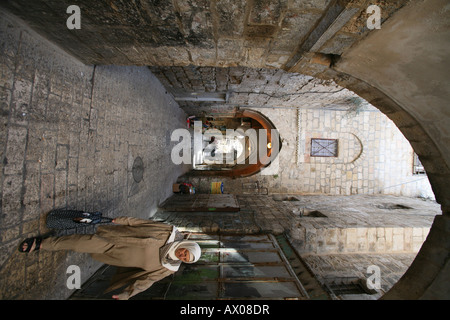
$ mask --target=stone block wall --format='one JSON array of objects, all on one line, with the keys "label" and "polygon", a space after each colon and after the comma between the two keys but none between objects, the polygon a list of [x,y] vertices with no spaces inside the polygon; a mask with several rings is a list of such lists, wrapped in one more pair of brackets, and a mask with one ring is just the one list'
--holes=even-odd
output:
[{"label": "stone block wall", "polygon": [[[100,66],[86,65],[59,49],[16,19],[7,15],[2,11],[0,15],[0,139],[1,161],[0,192],[1,198],[0,233],[0,299],[64,299],[72,293],[66,286],[68,264],[81,267],[82,281],[86,280],[100,266],[85,254],[59,252],[55,253],[41,251],[27,255],[17,252],[18,244],[27,237],[46,233],[45,218],[50,210],[60,208],[101,212],[112,217],[123,215],[148,218],[156,211],[157,206],[172,194],[172,183],[188,168],[172,165],[170,158],[171,145],[170,137],[171,131],[185,125],[185,114],[150,71],[145,67]],[[133,172],[134,159],[142,158],[142,180],[136,181]],[[93,232],[83,229],[79,232]]]},{"label": "stone block wall", "polygon": [[326,107],[330,109],[345,110],[358,107],[360,111],[367,108],[374,109],[369,104],[350,91],[337,85],[332,81],[328,81],[296,73],[290,73],[282,70],[261,68],[235,67],[224,68],[218,67],[208,67],[188,66],[184,67],[174,66],[170,67],[150,66],[151,70],[168,90],[177,98],[192,94],[200,95],[204,93],[219,92],[228,94],[226,104],[206,103],[178,100],[181,107],[190,115],[202,116],[203,111],[207,113],[217,109],[226,112],[229,107],[279,108],[283,109],[296,107],[310,109]]},{"label": "stone block wall", "polygon": [[267,233],[286,236],[292,246],[317,279],[325,285],[345,281],[364,280],[368,278],[367,268],[373,265],[380,268],[381,289],[369,298],[378,298],[392,287],[402,276],[411,264],[428,235],[431,226],[436,215],[440,215],[440,206],[433,201],[386,195],[360,195],[342,196],[277,194],[276,195],[237,195],[241,211],[232,213],[202,212],[170,212],[160,211],[153,217],[157,220],[176,225],[183,230],[193,232],[246,234]]},{"label": "stone block wall", "polygon": [[[278,195],[272,203],[274,207],[271,211],[276,217],[268,222],[267,225],[277,225],[280,230],[284,228],[283,219],[290,215],[289,228],[283,231],[304,262],[322,284],[327,285],[359,281],[365,282],[372,273],[368,273],[368,266],[377,266],[380,271],[381,288],[374,295],[341,295],[340,299],[352,299],[379,298],[390,289],[403,275],[409,267],[427,238],[435,216],[440,214],[440,206],[434,202],[395,196],[379,195],[326,196],[322,195],[300,196],[290,195],[283,198]],[[254,217],[257,222],[265,219],[268,215],[258,212]],[[310,214],[317,211],[322,214],[315,217]],[[280,199],[291,199],[288,201],[280,201]],[[284,212],[283,217],[277,212]]]},{"label": "stone block wall", "polygon": [[[94,3],[84,0],[77,1],[81,15],[81,30],[70,30],[66,27],[67,7],[73,3],[65,1],[56,2],[15,0],[2,3],[4,7],[26,20],[33,27],[82,61],[89,64],[152,65],[179,66],[193,65],[210,66],[245,66],[259,68],[292,68],[305,51],[341,54],[369,32],[365,22],[369,16],[365,11],[368,5],[366,1],[337,2],[329,0],[312,1],[236,0],[193,1],[179,0],[160,2],[120,2],[98,1]],[[408,1],[403,0],[392,3],[384,1],[372,1],[382,9],[382,22],[387,19]]]},{"label": "stone block wall", "polygon": [[[356,111],[358,110],[284,109],[282,113],[277,109],[266,109],[257,109],[270,119],[278,130],[282,141],[282,148],[279,154],[277,168],[268,176],[263,172],[251,177],[236,180],[217,177],[181,177],[180,180],[189,180],[203,193],[209,193],[211,182],[224,181],[224,193],[271,193],[327,194],[336,195],[369,194],[387,194],[434,199],[434,195],[426,174],[413,175],[413,149],[392,121],[377,110]],[[338,139],[338,157],[311,157],[311,138]],[[254,184],[254,188],[249,187]]]},{"label": "stone block wall", "polygon": [[[279,156],[280,160],[278,179],[266,186],[271,190],[271,185],[277,185],[284,193],[302,192],[334,194],[394,194],[414,197],[435,198],[426,175],[413,175],[413,150],[411,146],[391,120],[378,111],[374,110],[359,111],[355,110],[342,111],[338,110],[311,110],[287,111],[277,115],[275,110],[265,109],[261,112],[268,116],[279,130],[281,138],[285,140]],[[338,139],[338,157],[311,157],[311,138]]]},{"label": "stone block wall", "polygon": [[373,271],[367,270],[371,266],[375,266],[379,268],[381,290],[380,288],[377,293],[369,294],[359,293],[338,295],[339,299],[378,299],[386,292],[396,284],[411,264],[417,254],[413,253],[379,254],[371,253],[369,254],[353,254],[349,255],[341,254],[309,255],[302,257],[303,261],[314,271],[315,275],[320,282],[330,287],[333,283],[338,284],[355,282],[359,280],[365,284],[368,278],[373,275]]},{"label": "stone block wall", "polygon": [[287,235],[298,252],[303,255],[316,254],[417,253],[427,236],[435,216],[440,214],[439,207],[434,201],[384,195],[354,195],[350,196],[300,195],[286,194],[282,195],[237,195],[240,208],[239,212],[174,212],[159,210],[153,218],[178,226],[180,229],[192,232],[246,234],[267,233]]}]

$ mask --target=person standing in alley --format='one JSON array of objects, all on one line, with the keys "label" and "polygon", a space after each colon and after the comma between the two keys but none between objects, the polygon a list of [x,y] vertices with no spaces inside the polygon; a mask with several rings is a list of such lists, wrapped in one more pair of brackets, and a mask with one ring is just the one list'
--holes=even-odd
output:
[{"label": "person standing in alley", "polygon": [[156,282],[176,272],[182,263],[194,263],[198,261],[201,255],[200,246],[194,241],[184,240],[184,235],[178,231],[176,227],[159,222],[129,217],[117,217],[112,222],[116,225],[108,225],[100,226],[95,234],[71,235],[45,238],[37,237],[25,239],[19,247],[19,252],[32,252],[40,250],[52,251],[67,250],[90,254],[94,259],[107,264],[119,267],[118,272],[112,279],[112,284],[105,292],[110,292],[129,284],[119,295],[113,295],[113,299],[126,300],[149,288]]}]

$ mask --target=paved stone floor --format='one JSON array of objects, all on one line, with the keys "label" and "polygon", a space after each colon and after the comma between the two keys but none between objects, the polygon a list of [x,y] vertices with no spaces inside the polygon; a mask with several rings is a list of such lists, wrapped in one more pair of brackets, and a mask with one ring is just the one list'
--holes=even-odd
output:
[{"label": "paved stone floor", "polygon": [[[0,299],[63,299],[72,293],[66,286],[68,265],[79,265],[83,282],[100,266],[81,254],[39,252],[26,255],[17,252],[18,245],[25,237],[46,233],[45,218],[48,212],[56,208],[63,208],[101,212],[110,217],[124,215],[147,218],[155,212],[155,208],[172,193],[171,185],[186,168],[172,165],[170,159],[171,146],[170,135],[173,129],[185,126],[185,114],[146,67],[85,66],[24,26],[7,17],[0,18],[0,96],[1,118],[0,135],[1,165],[0,267]],[[133,163],[139,156],[142,160],[140,177],[133,176]]]}]

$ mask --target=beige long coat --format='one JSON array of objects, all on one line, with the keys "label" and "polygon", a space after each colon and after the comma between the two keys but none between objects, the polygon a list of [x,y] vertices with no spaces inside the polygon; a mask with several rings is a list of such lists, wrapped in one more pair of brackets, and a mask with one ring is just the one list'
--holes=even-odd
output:
[{"label": "beige long coat", "polygon": [[[161,265],[159,255],[159,250],[167,241],[173,229],[170,225],[153,221],[140,219],[129,217],[120,217],[115,219],[116,226],[100,226],[95,235],[115,245],[105,253],[97,254],[93,252],[92,257],[111,265],[122,266],[112,280],[112,285],[104,292],[108,292],[122,287],[130,283],[119,296],[119,299],[127,299],[147,289],[154,283],[174,273]],[[138,268],[130,268],[137,263],[140,264]]]}]

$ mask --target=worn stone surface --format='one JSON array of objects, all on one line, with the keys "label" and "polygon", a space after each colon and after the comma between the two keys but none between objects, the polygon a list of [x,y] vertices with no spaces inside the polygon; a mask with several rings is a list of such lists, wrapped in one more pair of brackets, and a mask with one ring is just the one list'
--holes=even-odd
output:
[{"label": "worn stone surface", "polygon": [[178,226],[182,229],[190,232],[247,234],[260,233],[287,234],[297,251],[302,255],[315,254],[348,254],[357,253],[364,254],[375,253],[379,254],[390,253],[417,253],[425,240],[436,215],[440,214],[439,206],[433,201],[386,195],[370,196],[364,195],[342,196],[279,194],[277,195],[237,195],[240,212],[230,213],[198,212],[174,212],[159,210],[153,218]]},{"label": "worn stone surface", "polygon": [[[416,119],[416,123],[405,124],[396,117],[400,128],[407,139],[411,141],[414,147],[414,141],[423,142],[423,137],[430,136],[427,151],[421,146],[423,154],[419,154],[427,163],[434,162],[440,167],[439,172],[432,176],[430,171],[429,178],[439,191],[435,192],[438,200],[443,206],[445,212],[448,211],[450,197],[441,181],[449,180],[449,136],[447,128],[449,127],[447,102],[450,96],[450,92],[444,84],[448,81],[444,66],[448,64],[448,53],[450,49],[448,40],[449,34],[448,27],[449,11],[444,9],[446,5],[445,1],[428,1],[424,2],[412,2],[395,16],[397,23],[388,23],[388,19],[382,29],[367,38],[364,45],[356,45],[338,64],[337,70],[346,73],[351,73],[356,77],[372,86],[376,86],[385,95],[393,97],[401,110],[387,110],[390,114],[396,111],[408,111],[410,118]],[[420,43],[420,50],[410,50],[405,48],[407,43]],[[435,148],[443,157],[429,157]],[[370,48],[379,48],[375,54]],[[357,56],[362,60],[356,61]],[[416,93],[420,88],[421,94]],[[409,40],[404,41],[407,35]]]},{"label": "worn stone surface", "polygon": [[[81,30],[67,30],[65,23],[69,16],[66,12],[67,7],[73,3],[69,1],[8,1],[3,4],[7,9],[21,17],[36,29],[84,62],[91,64],[173,65],[184,66],[189,64],[207,66],[240,66],[274,68],[284,68],[299,46],[306,40],[308,35],[314,33],[317,39],[326,29],[317,28],[323,20],[329,19],[325,24],[330,25],[335,17],[327,18],[327,13],[330,9],[330,0],[312,1],[262,0],[248,1],[231,1],[227,0],[199,1],[176,0],[163,2],[159,1],[148,2],[100,1],[93,3],[86,1],[77,1],[81,11]],[[352,1],[344,6],[351,9],[353,19],[346,19],[341,29],[333,31],[328,42],[320,45],[315,51],[340,54],[370,32],[365,26],[368,15],[365,13],[366,1]],[[408,1],[397,1],[395,6],[383,1],[375,1],[383,13],[383,21]],[[339,41],[343,36],[348,37],[349,41]]]},{"label": "worn stone surface", "polygon": [[[224,192],[237,194],[242,193],[254,194],[291,193],[307,194],[309,193],[339,195],[366,194],[387,194],[434,199],[435,195],[426,174],[413,174],[413,165],[414,152],[411,146],[391,120],[377,110],[372,109],[349,96],[345,104],[335,104],[337,108],[347,108],[347,110],[330,110],[322,108],[311,109],[305,108],[254,108],[268,117],[276,127],[282,140],[282,147],[278,156],[278,165],[273,165],[274,171],[268,173],[262,172],[250,177],[237,180],[223,177],[204,177],[188,176],[180,178],[190,181],[202,192],[209,193],[211,182],[224,181]],[[336,157],[311,157],[311,142],[312,138],[338,139],[338,153]],[[323,100],[312,93],[308,93],[318,106],[340,99],[332,93],[323,96]],[[231,115],[234,109],[228,110],[223,107],[211,110],[210,116],[220,116],[221,112],[228,111]]]},{"label": "worn stone surface", "polygon": [[[170,156],[171,146],[170,135],[172,130],[185,125],[185,114],[146,67],[90,66],[82,64],[27,28],[2,15],[0,20],[1,50],[0,70],[1,114],[1,165],[0,268],[0,299],[65,299],[73,292],[66,287],[68,265],[79,265],[83,282],[100,266],[86,255],[74,253],[51,253],[43,251],[26,255],[16,251],[19,243],[27,237],[46,233],[45,218],[49,211],[58,208],[103,212],[105,216],[115,217],[121,215],[149,218],[156,210],[157,206],[172,193],[171,184],[186,170],[181,166],[171,165]],[[143,162],[142,182],[137,183],[133,178],[132,168],[135,157],[141,157]],[[84,228],[81,232],[93,232]]]},{"label": "worn stone surface", "polygon": [[[417,299],[434,300],[449,296],[450,293],[447,285],[449,281],[449,258],[448,254],[450,243],[447,239],[450,228],[450,219],[445,215],[440,215],[435,217],[432,228],[428,236],[427,241],[423,244],[422,249],[406,273],[383,298],[388,300],[399,299],[400,297],[408,299]],[[431,277],[437,279],[431,286],[427,286],[427,282],[415,283],[414,278],[428,278]]]},{"label": "worn stone surface", "polygon": [[347,255],[339,254],[317,255],[311,255],[303,257],[304,261],[310,268],[314,270],[319,281],[328,285],[335,283],[344,283],[349,280],[362,280],[364,284],[374,271],[366,272],[371,265],[379,268],[381,289],[374,295],[358,294],[340,295],[339,298],[344,300],[351,299],[378,299],[394,285],[403,275],[406,270],[414,259],[415,254],[409,253],[401,253],[399,254],[361,254]]},{"label": "worn stone surface", "polygon": [[[82,10],[92,7],[92,17],[86,21],[84,33],[67,32],[64,24],[67,17],[65,10],[69,3],[61,1],[27,3],[9,1],[9,9],[27,18],[30,24],[77,56],[103,63],[159,65],[188,64],[223,66],[247,65],[253,67],[282,67],[289,61],[284,51],[290,44],[279,42],[269,55],[267,49],[272,50],[277,30],[273,23],[279,20],[277,5],[272,6],[267,20],[256,12],[252,23],[243,28],[236,27],[236,34],[244,33],[245,39],[217,39],[218,30],[213,14],[208,16],[205,3],[192,4],[180,1],[167,2],[167,6],[147,7],[147,11],[155,13],[154,33],[135,31],[134,26],[144,27],[149,19],[142,13],[136,14],[135,7],[142,4],[113,2],[82,5]],[[323,66],[309,64],[309,53],[299,60],[292,71],[338,79],[340,84],[353,88],[359,94],[366,97],[387,114],[404,111],[415,119],[401,129],[434,173],[429,175],[443,211],[448,213],[450,207],[447,189],[448,167],[441,164],[449,161],[445,153],[447,132],[445,108],[422,108],[426,104],[416,97],[425,82],[436,88],[435,78],[427,79],[422,71],[441,71],[429,67],[433,65],[443,70],[439,53],[445,55],[446,50],[429,50],[435,43],[446,44],[446,41],[437,41],[435,35],[447,35],[441,32],[447,19],[438,18],[449,12],[440,9],[445,5],[444,1],[421,1],[419,5],[437,4],[439,11],[411,9],[419,16],[411,20],[414,27],[422,28],[417,22],[425,22],[434,32],[424,32],[431,45],[421,45],[427,53],[421,63],[417,63],[417,50],[411,50],[411,44],[396,57],[420,67],[418,80],[410,77],[412,68],[404,68],[403,73],[408,75],[407,81],[398,81],[398,74],[380,78],[385,85],[387,79],[410,85],[413,90],[413,96],[403,90],[387,91],[388,97],[373,86],[381,87],[379,83],[370,85],[343,73],[338,73]],[[22,53],[16,37],[19,31],[10,29],[5,40],[1,43],[4,54],[1,58],[1,110],[3,115],[11,109],[8,119],[2,116],[2,124],[14,123],[9,128],[14,135],[2,134],[0,141],[3,150],[9,151],[14,162],[3,162],[4,168],[7,173],[1,184],[6,196],[5,208],[13,208],[27,201],[37,206],[36,193],[29,192],[38,181],[38,167],[25,160],[26,170],[22,170],[20,165],[22,158],[16,155],[26,151],[31,160],[36,152],[31,152],[33,143],[26,143],[28,150],[19,145],[26,140],[29,123],[26,114],[42,118],[42,110],[38,107],[29,114],[26,101],[48,81],[52,81],[50,87],[60,94],[49,95],[48,99],[53,103],[63,96],[65,89],[60,80],[46,79],[45,74],[32,80],[33,66],[37,59],[43,64],[48,63],[40,48],[34,48],[37,54],[32,57]],[[60,201],[50,198],[56,184],[53,176],[58,175],[58,191],[66,175],[65,170],[74,166],[64,160],[74,149],[66,147],[68,138],[64,134],[64,128],[57,127],[61,137],[55,135],[48,140],[51,151],[45,152],[42,167],[46,173],[40,176],[44,186],[40,192],[42,204],[48,207]],[[350,1],[348,7],[359,7],[359,13],[319,51],[335,54],[345,54],[347,48],[366,36],[364,7],[360,4],[367,5],[367,1]],[[209,47],[212,41],[204,40],[195,33],[181,27],[171,32],[167,30],[182,20],[170,13],[176,4],[191,11],[183,14],[184,23],[207,34],[212,28],[215,39],[214,45],[221,48]],[[17,224],[21,218],[11,214],[2,216],[11,226],[2,235],[2,239],[16,239],[21,232],[35,230],[36,221],[27,221],[23,224]],[[312,16],[327,5],[326,1],[288,1],[288,10],[293,9],[290,4],[305,5],[306,16]],[[383,9],[383,17],[390,16],[405,2],[376,1]],[[417,112],[398,93],[416,99],[425,113]],[[430,105],[436,106],[435,97],[445,98],[445,92],[432,89]],[[237,7],[238,19],[250,12],[252,7]],[[35,209],[30,205],[20,213],[31,217]],[[383,58],[381,62],[392,71],[393,60]],[[168,34],[167,44],[154,46],[162,39],[161,34]],[[48,119],[59,119],[57,112],[44,113]],[[194,23],[199,19],[206,21],[204,30]],[[422,19],[425,12],[433,14],[438,13],[431,19]],[[417,37],[400,43],[418,44]],[[22,272],[11,267],[8,272],[15,275]],[[94,111],[91,119],[101,119],[101,115]],[[399,234],[389,229],[386,233],[398,238]],[[404,116],[400,116],[395,123],[407,122]],[[411,59],[404,59],[404,53],[415,54]],[[218,1],[213,1],[209,8],[213,12]],[[297,22],[294,17],[292,21],[284,21],[285,26]],[[407,36],[416,34],[407,26]],[[16,288],[21,287],[21,282],[10,285]],[[80,43],[78,36],[90,41]],[[26,183],[19,179],[27,174]],[[381,33],[381,44],[387,43]],[[197,47],[192,47],[192,41],[198,41]],[[281,12],[285,2],[279,1]],[[422,129],[423,125],[429,126],[427,132]],[[142,45],[134,45],[137,38]],[[35,98],[45,101],[45,96]],[[58,162],[52,167],[53,158]],[[229,55],[234,60],[225,60]],[[66,113],[71,108],[63,107]],[[259,25],[258,21],[269,24]],[[29,88],[35,85],[36,91]],[[396,44],[387,48],[396,48]],[[11,101],[10,105],[3,101]],[[394,24],[400,21],[394,19]],[[59,139],[65,143],[58,143]]]},{"label": "worn stone surface", "polygon": [[[439,207],[434,201],[414,200],[409,198],[393,196],[366,196],[362,195],[346,197],[318,196],[296,196],[297,201],[284,201],[284,205],[296,216],[296,228],[291,229],[292,235],[299,251],[303,253],[328,254],[333,253],[391,253],[412,252],[417,253],[427,236],[435,215],[439,213]],[[319,211],[320,215],[313,216],[315,211]]]},{"label": "worn stone surface", "polygon": [[322,108],[346,110],[357,107],[361,110],[366,109],[371,110],[375,108],[348,90],[331,81],[322,80],[312,77],[295,73],[289,73],[281,70],[235,67],[227,68],[186,66],[188,67],[149,67],[152,71],[170,92],[177,98],[195,93],[200,94],[207,92],[220,92],[228,94],[228,99],[225,104],[213,103],[206,103],[177,100],[181,107],[190,115],[199,115],[210,110],[220,109],[225,110],[230,107],[283,108],[300,108],[305,109]]},{"label": "worn stone surface", "polygon": [[[276,195],[237,195],[240,211],[233,213],[218,214],[214,212],[180,212],[158,211],[153,218],[176,225],[182,230],[203,233],[240,234],[270,233],[277,235],[286,235],[294,249],[299,253],[309,269],[320,282],[326,284],[352,279],[360,279],[364,281],[368,278],[367,267],[374,266],[380,268],[381,288],[376,295],[370,295],[369,298],[378,298],[392,287],[401,277],[411,264],[425,240],[436,215],[440,215],[440,208],[435,202],[404,197],[380,195],[376,196],[353,195],[349,196],[303,195],[280,194]],[[368,297],[358,295],[339,297],[345,299]],[[314,216],[314,211],[319,211],[323,216]],[[402,204],[410,209],[402,209]]]}]

